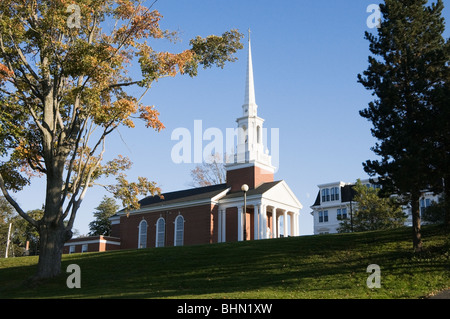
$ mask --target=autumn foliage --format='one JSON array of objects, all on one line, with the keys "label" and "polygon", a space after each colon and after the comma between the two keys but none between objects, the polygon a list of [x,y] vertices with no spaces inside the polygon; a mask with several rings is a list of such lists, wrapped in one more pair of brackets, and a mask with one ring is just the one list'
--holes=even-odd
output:
[{"label": "autumn foliage", "polygon": [[[213,66],[223,67],[225,63],[237,59],[232,55],[243,46],[240,42],[242,35],[233,29],[219,36],[198,37],[190,41],[190,47],[178,53],[156,51],[148,44],[153,41],[174,40],[178,34],[160,28],[162,16],[157,10],[142,5],[142,1],[134,0],[35,0],[31,1],[13,0],[1,0],[0,5],[0,136],[3,142],[0,147],[0,189],[19,214],[40,230],[42,267],[38,269],[38,277],[50,277],[59,272],[59,268],[50,268],[47,249],[60,250],[65,240],[69,238],[75,217],[88,188],[99,184],[111,191],[125,208],[138,208],[138,195],[161,193],[156,183],[141,176],[136,183],[127,181],[124,171],[130,168],[132,162],[120,156],[116,160],[103,163],[107,137],[119,127],[134,128],[137,121],[142,121],[146,127],[158,131],[165,129],[156,106],[143,104],[143,98],[155,81],[180,74],[197,75],[199,66],[206,68]],[[30,176],[46,176],[47,182],[44,217],[39,222],[26,215],[10,195],[11,190],[17,191],[30,182]],[[102,185],[101,177],[116,176],[117,185]],[[138,75],[129,71],[133,65],[139,67]],[[137,88],[142,91],[137,97]]]}]

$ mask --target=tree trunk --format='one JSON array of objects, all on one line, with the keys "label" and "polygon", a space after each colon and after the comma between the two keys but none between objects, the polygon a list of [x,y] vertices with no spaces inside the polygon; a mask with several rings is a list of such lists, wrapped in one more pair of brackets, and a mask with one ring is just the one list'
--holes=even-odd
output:
[{"label": "tree trunk", "polygon": [[421,227],[420,207],[419,202],[420,197],[420,193],[412,194],[411,203],[412,220],[413,226],[412,228],[413,232],[413,248],[415,252],[419,252],[422,251]]},{"label": "tree trunk", "polygon": [[40,248],[38,266],[37,272],[33,278],[37,280],[51,278],[57,276],[61,273],[61,263],[63,246],[66,241],[71,238],[71,231],[66,229],[63,218],[62,196],[63,184],[62,174],[63,175],[64,160],[58,159],[55,163],[52,170],[47,172],[47,181],[45,209],[43,218],[39,221],[38,228],[40,239]]},{"label": "tree trunk", "polygon": [[450,227],[450,176],[449,178],[448,176],[444,178],[444,215],[445,213],[444,220],[444,224],[448,227]]},{"label": "tree trunk", "polygon": [[65,241],[66,236],[65,233],[64,225],[54,225],[45,223],[40,225],[39,233],[40,235],[40,246],[38,266],[37,271],[34,277],[36,280],[51,278],[57,276],[61,273],[61,267],[62,251]]}]

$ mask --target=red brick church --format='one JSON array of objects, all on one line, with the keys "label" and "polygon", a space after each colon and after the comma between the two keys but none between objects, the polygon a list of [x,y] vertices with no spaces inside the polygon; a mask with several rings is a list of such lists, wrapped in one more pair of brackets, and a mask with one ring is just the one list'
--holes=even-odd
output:
[{"label": "red brick church", "polygon": [[299,215],[302,205],[284,180],[274,181],[275,168],[272,164],[271,156],[263,144],[263,126],[264,120],[257,115],[257,106],[255,99],[251,46],[249,40],[247,74],[244,105],[242,116],[237,119],[238,130],[236,152],[226,163],[226,184],[177,191],[163,194],[163,200],[158,196],[151,196],[140,200],[140,209],[130,212],[120,211],[111,218],[112,226],[111,237],[93,237],[73,239],[65,244],[65,253],[73,252],[121,249],[129,249],[207,244],[248,240],[256,240],[299,235]]}]

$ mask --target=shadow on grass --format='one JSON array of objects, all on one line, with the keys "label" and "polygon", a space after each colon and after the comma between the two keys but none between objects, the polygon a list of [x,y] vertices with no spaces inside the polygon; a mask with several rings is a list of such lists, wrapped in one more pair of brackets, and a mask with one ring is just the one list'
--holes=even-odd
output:
[{"label": "shadow on grass", "polygon": [[27,288],[28,279],[32,277],[36,270],[36,265],[26,265],[21,266],[16,266],[5,268],[0,268],[0,299],[15,297],[16,296],[10,296],[12,292],[20,291],[22,289]]},{"label": "shadow on grass", "polygon": [[[420,276],[431,282],[433,275],[448,268],[448,260],[438,258],[441,252],[437,247],[429,259],[417,259],[409,248],[409,230],[402,229],[392,232],[379,232],[314,236],[247,242],[185,247],[174,247],[139,250],[125,250],[112,252],[64,255],[61,276],[39,287],[28,289],[17,286],[21,274],[33,275],[33,265],[0,269],[0,278],[11,275],[15,280],[0,279],[0,283],[9,283],[0,289],[0,298],[194,298],[306,298],[320,296],[324,298],[354,297],[388,297],[389,291],[368,291],[366,285],[368,275],[366,271],[368,264],[380,264],[385,284],[395,290],[395,281],[415,280]],[[81,289],[70,289],[66,287],[67,267],[72,263],[81,267]],[[395,296],[417,296],[422,292],[409,291],[415,288],[403,283]],[[439,237],[439,243],[445,236],[438,231],[432,235]]]}]

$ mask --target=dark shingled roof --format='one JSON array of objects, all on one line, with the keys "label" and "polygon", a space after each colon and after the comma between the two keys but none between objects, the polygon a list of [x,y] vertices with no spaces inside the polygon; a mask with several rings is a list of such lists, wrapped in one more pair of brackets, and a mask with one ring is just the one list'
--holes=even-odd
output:
[{"label": "dark shingled roof", "polygon": [[[283,181],[275,181],[273,182],[269,182],[262,184],[258,187],[254,189],[249,189],[248,193],[247,191],[247,196],[257,195],[265,193],[267,191],[276,185],[282,182]],[[223,199],[228,199],[240,197],[243,197],[243,192],[241,191],[236,191],[226,195]]]},{"label": "dark shingled roof", "polygon": [[[141,208],[156,207],[161,206],[198,200],[210,199],[225,191],[229,186],[226,184],[220,184],[211,186],[195,188],[165,193],[161,194],[162,198],[159,196],[149,196],[139,201]],[[274,182],[264,183],[255,189],[251,189],[247,192],[247,196],[262,194],[282,181],[276,181]],[[223,197],[225,199],[241,197],[243,196],[243,191],[235,191],[237,192],[230,193]]]},{"label": "dark shingled roof", "polygon": [[319,190],[315,201],[313,205],[314,206],[319,206],[320,204],[320,190]]},{"label": "dark shingled roof", "polygon": [[349,202],[353,200],[356,194],[356,192],[354,189],[354,184],[350,185],[346,185],[342,187],[341,188],[341,201],[344,202]]},{"label": "dark shingled roof", "polygon": [[228,188],[226,184],[220,184],[211,186],[195,188],[172,192],[164,193],[162,194],[163,198],[159,196],[150,196],[143,199],[139,201],[141,208],[146,207],[157,204],[162,205],[175,203],[180,202],[212,198],[217,195],[224,191]]}]

